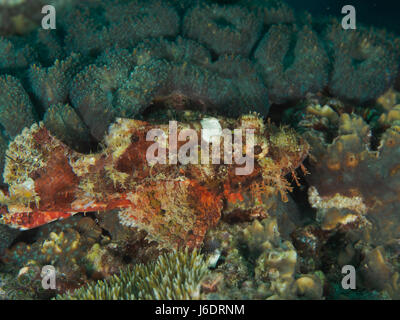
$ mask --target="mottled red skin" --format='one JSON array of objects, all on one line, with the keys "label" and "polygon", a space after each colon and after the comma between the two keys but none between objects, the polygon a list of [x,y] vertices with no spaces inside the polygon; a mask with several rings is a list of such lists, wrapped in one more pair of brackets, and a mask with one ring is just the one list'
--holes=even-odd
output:
[{"label": "mottled red skin", "polygon": [[[123,208],[128,208],[134,212],[139,209],[143,210],[141,217],[141,222],[158,223],[162,229],[162,223],[152,221],[162,221],[159,211],[153,202],[162,201],[164,194],[160,193],[161,188],[154,188],[154,183],[170,188],[170,181],[187,183],[182,192],[188,209],[195,215],[192,220],[195,221],[196,229],[188,231],[185,235],[177,236],[177,245],[199,246],[207,230],[217,224],[224,206],[228,203],[235,203],[243,201],[242,190],[248,190],[254,181],[261,182],[261,170],[256,161],[253,173],[246,176],[239,176],[235,174],[236,165],[212,165],[213,174],[209,175],[203,173],[200,165],[180,165],[172,164],[149,166],[146,157],[146,150],[153,142],[146,141],[146,133],[151,129],[156,127],[144,122],[137,121],[135,126],[132,126],[132,142],[118,159],[113,159],[111,154],[103,150],[101,154],[93,155],[96,159],[94,164],[89,166],[84,175],[79,177],[75,174],[70,164],[70,159],[82,156],[58,141],[50,151],[43,147],[55,140],[45,128],[40,128],[34,135],[37,146],[46,157],[46,166],[29,173],[35,184],[35,191],[40,199],[39,203],[31,202],[29,206],[32,212],[17,212],[9,213],[6,206],[0,207],[0,218],[2,222],[16,228],[23,229],[31,229],[58,219],[66,218],[79,212],[92,212]],[[305,154],[285,154],[283,149],[282,154],[278,154],[280,162],[284,157],[291,158],[291,163],[296,164],[291,168],[283,168],[278,171],[282,176],[296,168],[303,160],[309,149],[305,147]],[[87,177],[96,177],[93,192],[101,196],[87,200],[78,185]],[[107,165],[112,166],[118,171],[128,174],[126,186],[121,185],[110,180],[105,171]],[[151,198],[154,192],[159,193],[156,201],[150,202],[146,205],[143,201]],[[137,202],[128,196],[133,193],[142,201]],[[162,174],[163,178],[154,179],[158,174]],[[174,198],[174,194],[165,194],[165,196]],[[178,147],[184,143],[178,141]],[[175,226],[169,226],[173,232]],[[82,200],[82,204],[76,204]]]}]

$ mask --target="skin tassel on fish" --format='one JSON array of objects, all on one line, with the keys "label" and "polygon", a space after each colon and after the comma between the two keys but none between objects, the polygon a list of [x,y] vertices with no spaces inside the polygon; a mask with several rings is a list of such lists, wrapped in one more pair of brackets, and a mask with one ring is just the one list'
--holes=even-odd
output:
[{"label": "skin tassel on fish", "polygon": [[[219,124],[221,128],[248,129],[254,130],[254,153],[246,155],[254,162],[254,168],[248,175],[237,175],[235,169],[244,165],[235,164],[223,164],[223,155],[220,164],[203,163],[173,164],[148,163],[145,152],[156,142],[147,140],[146,135],[152,129],[161,129],[167,138],[171,140],[168,124],[155,125],[142,121],[120,118],[111,126],[101,151],[93,154],[82,154],[73,150],[53,136],[41,123],[26,129],[11,142],[7,151],[6,165],[3,176],[9,188],[3,188],[0,194],[0,222],[22,230],[34,228],[58,219],[63,219],[80,212],[93,212],[120,209],[119,217],[122,224],[143,229],[148,233],[148,238],[167,248],[183,246],[197,247],[201,244],[206,231],[216,225],[223,211],[240,211],[243,216],[262,215],[262,200],[273,194],[280,193],[285,201],[286,193],[290,188],[285,176],[298,168],[308,153],[308,144],[293,132],[287,129],[264,123],[255,113],[235,119],[222,118],[177,124],[178,131],[191,128],[202,138],[202,123]],[[170,146],[159,143],[160,150],[168,154]],[[178,150],[186,141],[177,140]]]}]

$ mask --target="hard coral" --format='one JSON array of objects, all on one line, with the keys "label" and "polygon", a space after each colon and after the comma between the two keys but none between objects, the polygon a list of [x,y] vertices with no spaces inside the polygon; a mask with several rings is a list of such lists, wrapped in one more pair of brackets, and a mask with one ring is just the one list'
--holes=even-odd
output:
[{"label": "hard coral", "polygon": [[91,284],[56,298],[60,300],[139,300],[145,299],[160,300],[177,300],[200,299],[200,285],[201,281],[208,273],[208,264],[204,257],[196,249],[191,252],[186,251],[176,251],[166,254],[160,256],[157,261],[146,265],[140,264],[134,265],[133,267],[121,270],[120,275],[116,275],[106,280]]},{"label": "hard coral", "polygon": [[78,111],[96,139],[100,142],[108,126],[117,117],[138,117],[150,106],[154,106],[181,110],[185,109],[215,111],[220,114],[228,114],[235,116],[251,111],[256,111],[265,116],[268,112],[269,104],[267,91],[258,75],[252,62],[238,56],[225,56],[213,63],[207,49],[194,41],[179,38],[174,41],[163,39],[148,40],[141,43],[131,51],[118,49],[108,51],[99,57],[94,64],[87,67],[78,74],[73,80],[70,96],[72,104]]},{"label": "hard coral", "polygon": [[180,19],[178,14],[174,8],[168,5],[163,1],[157,0],[143,1],[137,0],[135,1],[123,2],[106,6],[106,18],[109,23],[108,32],[112,42],[120,47],[131,47],[135,45],[139,42],[147,38],[170,37],[177,37],[180,27]]},{"label": "hard coral", "polygon": [[57,279],[55,291],[52,291],[53,296],[58,293],[63,293],[72,288],[76,288],[80,286],[89,279],[99,280],[116,273],[122,265],[122,261],[121,256],[115,255],[108,247],[110,239],[102,238],[102,230],[93,219],[79,215],[68,220],[60,221],[39,228],[36,233],[31,239],[34,242],[30,243],[20,242],[7,250],[3,258],[7,265],[19,270],[19,274],[25,273],[28,270],[36,270],[38,279],[43,266],[52,265],[55,269]]},{"label": "hard coral", "polygon": [[253,62],[238,55],[221,55],[217,60],[208,66],[208,68],[217,72],[222,77],[228,80],[234,84],[234,90],[229,91],[229,99],[230,101],[227,107],[221,107],[223,113],[243,114],[249,111],[257,112],[263,115],[267,115],[269,110],[269,100],[268,91],[262,80],[262,76]]},{"label": "hard coral", "polygon": [[[138,45],[133,51],[138,65],[151,63],[152,59],[160,59],[170,61],[168,75],[153,96],[153,102],[159,103],[163,102],[169,107],[181,109],[188,108],[195,109],[216,110],[221,114],[229,114],[235,117],[253,110],[263,115],[268,113],[269,104],[267,91],[253,63],[249,60],[236,55],[222,55],[217,61],[212,62],[211,54],[206,48],[194,41],[181,38],[174,41],[159,39],[151,41],[146,41]],[[159,76],[161,83],[163,78]]]},{"label": "hard coral", "polygon": [[146,64],[153,59],[164,59],[170,62],[183,62],[192,63],[196,65],[203,66],[208,65],[211,61],[211,55],[208,49],[195,41],[179,36],[173,41],[163,38],[149,39],[145,40],[137,45],[134,50],[135,59],[138,65]]},{"label": "hard coral", "polygon": [[[399,180],[400,139],[399,115],[395,108],[387,114],[383,113],[379,121],[384,124],[377,149],[372,149],[371,140],[371,129],[360,116],[345,114],[330,119],[338,119],[338,131],[333,141],[327,141],[323,134],[318,133],[318,126],[310,129],[305,133],[305,137],[312,147],[310,162],[311,175],[307,178],[311,186],[309,190],[309,201],[318,211],[318,215],[323,229],[332,230],[338,227],[352,228],[357,227],[369,230],[371,239],[374,239],[375,243],[384,243],[391,239],[399,237],[400,226],[395,222],[399,203],[398,192],[400,187]],[[329,106],[322,107],[317,105],[308,107],[313,111],[313,118],[323,118],[326,113],[321,111],[330,109]],[[336,113],[331,109],[329,114]]]},{"label": "hard coral", "polygon": [[[172,1],[94,1],[57,0],[49,2],[57,8],[57,30],[38,29],[26,35],[8,36],[0,39],[0,71],[22,80],[40,119],[51,104],[68,103],[75,109],[96,140],[101,141],[109,125],[118,117],[140,117],[149,106],[217,110],[220,114],[236,116],[252,111],[267,115],[270,103],[282,103],[303,98],[307,93],[322,91],[328,82],[328,63],[323,46],[328,47],[333,69],[329,85],[330,92],[343,98],[360,102],[373,100],[393,82],[398,70],[397,62],[399,41],[392,36],[376,29],[345,32],[336,28],[337,21],[328,26],[325,31],[317,34],[313,27],[324,26],[325,22],[312,23],[312,19],[296,20],[293,11],[284,2],[275,0],[255,1],[180,2]],[[35,4],[19,1],[5,4],[1,8],[12,7],[24,17]],[[90,140],[81,142],[80,150],[85,149]],[[29,64],[28,82],[24,82]],[[75,52],[81,54],[79,61]],[[348,88],[356,88],[351,93]]]},{"label": "hard coral", "polygon": [[32,300],[48,299],[51,297],[51,293],[49,297],[49,290],[43,289],[40,276],[40,271],[38,267],[33,265],[31,265],[22,269],[20,273],[16,274],[12,274],[8,273],[0,274],[0,300]]},{"label": "hard coral", "polygon": [[262,28],[262,22],[258,16],[245,8],[238,6],[224,6],[214,4],[210,5],[200,5],[188,10],[185,16],[183,24],[183,33],[186,37],[194,39],[205,45],[219,55],[224,54],[239,54],[244,56],[248,56],[252,48],[256,42]]},{"label": "hard coral", "polygon": [[267,25],[285,23],[294,23],[296,19],[294,11],[286,2],[279,0],[240,0],[239,4],[250,8],[253,10],[257,10],[261,12],[261,15],[264,19],[264,24]]},{"label": "hard coral", "polygon": [[13,138],[21,132],[23,128],[31,125],[35,120],[33,106],[28,96],[19,80],[11,76],[0,76],[0,122],[5,131],[4,134],[11,138]]},{"label": "hard coral", "polygon": [[56,60],[53,66],[46,68],[41,67],[34,64],[30,66],[29,75],[30,83],[35,95],[40,102],[42,107],[44,110],[48,109],[50,105],[60,103],[65,103],[67,100],[72,77],[77,71],[79,64],[79,55],[73,54],[63,61]]},{"label": "hard coral", "polygon": [[344,30],[340,27],[340,23],[335,21],[327,29],[326,36],[328,46],[332,55],[333,71],[329,84],[329,89],[336,97],[360,103],[371,101],[376,99],[382,94],[394,83],[398,70],[399,65],[398,60],[400,55],[398,40],[387,33],[372,29],[368,29],[361,27],[356,30]]},{"label": "hard coral", "polygon": [[16,39],[12,39],[15,41],[11,41],[8,39],[0,36],[0,54],[2,58],[0,61],[0,69],[2,72],[6,71],[17,70],[20,68],[26,68],[30,63],[34,61],[35,55],[30,47],[25,43],[21,43]]},{"label": "hard coral", "polygon": [[[215,110],[216,112],[223,113],[223,110],[236,103],[235,98],[235,87],[232,82],[224,78],[204,67],[181,63],[170,64],[170,71],[164,83],[156,97],[159,100],[164,100],[166,105],[171,108],[180,110],[189,109],[200,111]],[[239,115],[236,111],[233,116]]]},{"label": "hard coral", "polygon": [[[127,78],[129,70],[129,66],[120,64],[111,66],[103,65],[105,66],[90,65],[80,72],[73,80],[71,86],[70,97],[72,105],[77,109],[82,118],[90,129],[92,135],[100,141],[109,125],[113,122],[116,116],[117,100],[115,96],[118,94],[118,89]],[[135,107],[131,105],[132,114],[135,114]]]},{"label": "hard coral", "polygon": [[220,278],[219,283],[213,291],[208,293],[208,298],[237,299],[292,299],[296,298],[321,299],[323,282],[321,279],[312,274],[301,275],[298,271],[298,258],[297,253],[291,241],[284,239],[278,230],[278,224],[276,218],[269,217],[260,221],[256,220],[251,223],[246,223],[233,225],[221,224],[207,235],[205,248],[209,248],[211,240],[218,244],[215,250],[221,257],[216,268],[211,273],[214,279]]},{"label": "hard coral", "polygon": [[104,50],[115,45],[122,48],[132,47],[144,39],[163,36],[172,37],[178,34],[180,21],[177,12],[160,1],[132,1],[128,2],[120,1],[87,1],[84,3],[80,3],[72,9],[63,17],[61,22],[66,31],[65,42],[69,52],[80,52],[86,55],[96,55],[100,53]]},{"label": "hard coral", "polygon": [[328,58],[322,43],[319,39],[314,31],[308,26],[299,27],[297,26],[276,25],[271,27],[267,34],[264,36],[257,48],[254,55],[258,65],[260,66],[263,77],[268,89],[271,100],[276,103],[283,103],[292,100],[296,100],[305,97],[308,92],[314,93],[322,90],[328,81]]}]

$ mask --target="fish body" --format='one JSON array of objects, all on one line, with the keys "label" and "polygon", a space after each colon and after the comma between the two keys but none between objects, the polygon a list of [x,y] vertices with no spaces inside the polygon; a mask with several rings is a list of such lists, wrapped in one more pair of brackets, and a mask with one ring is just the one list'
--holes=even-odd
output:
[{"label": "fish body", "polygon": [[[149,163],[147,152],[156,142],[148,139],[148,132],[153,129],[162,130],[169,142],[177,137],[172,137],[169,125],[154,125],[142,121],[120,118],[111,126],[101,151],[94,154],[82,154],[73,150],[53,136],[41,123],[25,129],[9,146],[3,177],[9,187],[1,192],[0,222],[22,230],[35,228],[58,219],[64,219],[80,212],[92,212],[120,209],[119,217],[122,224],[146,230],[151,240],[155,240],[163,247],[189,246],[196,247],[200,245],[207,230],[217,224],[224,209],[257,212],[257,192],[262,193],[265,198],[269,193],[286,192],[288,187],[284,176],[298,167],[308,153],[308,145],[300,138],[291,133],[291,146],[283,145],[281,151],[276,144],[276,136],[283,133],[277,128],[265,128],[261,120],[255,114],[235,120],[218,118],[221,128],[251,128],[255,133],[255,154],[249,154],[254,162],[254,170],[246,175],[236,175],[236,169],[244,165],[234,164],[194,163],[183,164],[179,162],[165,163]],[[181,130],[190,129],[197,134],[199,145],[202,135],[201,120],[177,124],[177,135]],[[158,153],[171,153],[171,145],[159,143],[157,142]],[[178,140],[176,147],[178,151],[187,142]],[[244,201],[250,201],[250,206],[243,206]]]}]

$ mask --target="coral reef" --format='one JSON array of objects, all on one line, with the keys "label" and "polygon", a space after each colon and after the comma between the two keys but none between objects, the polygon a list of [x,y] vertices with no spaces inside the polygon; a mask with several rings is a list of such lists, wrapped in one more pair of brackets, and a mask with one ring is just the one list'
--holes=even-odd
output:
[{"label": "coral reef", "polygon": [[32,89],[36,97],[40,102],[43,109],[47,110],[51,105],[59,103],[66,103],[70,87],[69,88],[73,76],[76,72],[79,64],[79,55],[73,54],[63,61],[56,60],[53,66],[46,68],[41,67],[34,64],[30,66],[29,77]]},{"label": "coral reef", "polygon": [[172,109],[215,110],[221,114],[228,114],[235,116],[251,111],[256,111],[263,115],[267,115],[269,105],[267,91],[259,78],[252,63],[248,60],[237,57],[224,57],[212,64],[211,57],[207,49],[194,41],[179,38],[174,41],[163,39],[148,40],[141,43],[130,52],[126,50],[116,50],[108,52],[99,57],[95,65],[90,65],[79,73],[73,80],[70,96],[72,105],[78,110],[96,140],[101,141],[108,126],[117,117],[137,117],[150,106],[155,105]]},{"label": "coral reef", "polygon": [[9,247],[14,240],[18,235],[20,232],[5,225],[1,225],[0,223],[0,258],[4,252],[5,249]]},{"label": "coral reef", "polygon": [[167,6],[161,1],[102,1],[100,2],[90,1],[85,3],[80,2],[67,13],[61,20],[61,24],[66,30],[65,42],[68,52],[78,52],[90,55],[95,55],[106,49],[115,45],[122,48],[132,47],[145,38],[154,38],[162,36],[168,37],[177,36],[180,22],[177,12],[172,8]]},{"label": "coral reef", "polygon": [[[56,284],[56,288],[51,294],[63,293],[68,290],[77,288],[81,286],[90,279],[102,279],[118,272],[119,268],[123,266],[122,257],[115,254],[110,246],[111,239],[102,236],[102,230],[93,219],[79,215],[67,220],[47,225],[39,229],[35,236],[35,241],[31,243],[20,242],[16,244],[11,248],[7,250],[3,257],[3,262],[10,268],[11,266],[18,271],[18,278],[21,274],[32,273],[33,279],[41,279],[40,274],[43,267],[47,265],[51,265],[55,268],[57,280]],[[36,290],[33,282],[29,286],[32,290]]]},{"label": "coral reef", "polygon": [[[203,289],[211,299],[292,299],[296,298],[315,299],[322,299],[323,278],[316,273],[312,274],[299,274],[297,268],[297,253],[291,242],[282,238],[279,232],[276,218],[266,218],[261,221],[255,220],[251,223],[231,225],[221,224],[215,229],[208,233],[204,247],[209,250],[213,249],[214,254],[218,254],[220,262],[212,272],[207,282],[203,283]],[[215,283],[212,287],[208,286],[210,282]]]},{"label": "coral reef", "polygon": [[200,66],[207,66],[212,60],[210,52],[203,46],[195,41],[178,36],[174,41],[163,38],[151,39],[147,39],[137,45],[134,50],[135,60],[138,65],[142,65],[147,63],[154,59],[163,59],[172,62],[185,62],[194,64]]},{"label": "coral reef", "polygon": [[[313,128],[305,133],[305,137],[310,144],[313,151],[310,159],[311,165],[310,169],[311,175],[307,178],[311,186],[309,190],[309,200],[312,206],[318,209],[318,218],[323,229],[328,230],[334,229],[339,226],[349,225],[362,227],[371,226],[371,235],[376,243],[381,243],[399,236],[399,226],[395,223],[398,199],[399,180],[398,176],[399,142],[398,111],[395,107],[387,113],[382,114],[379,121],[387,126],[381,132],[379,141],[375,150],[371,142],[371,129],[359,115],[342,113],[339,117],[330,106],[310,105],[307,110],[316,118],[326,118],[328,122],[336,122],[338,129],[337,135],[331,142],[326,140],[326,136],[316,133]],[[314,128],[318,127],[314,123]]]},{"label": "coral reef", "polygon": [[283,103],[292,100],[296,100],[305,97],[306,93],[312,93],[321,91],[326,85],[328,81],[328,65],[329,61],[321,41],[318,38],[316,34],[310,27],[306,26],[302,27],[298,26],[275,25],[270,28],[268,32],[261,41],[254,54],[256,60],[262,71],[263,77],[268,89],[269,95],[271,100],[276,103]]},{"label": "coral reef", "polygon": [[22,273],[16,274],[4,273],[0,273],[0,300],[33,300],[50,299],[51,296],[47,290],[43,289],[41,283],[41,279],[38,275],[40,274],[38,267],[23,268]]},{"label": "coral reef", "polygon": [[0,53],[2,58],[0,61],[0,71],[4,72],[5,71],[13,70],[21,68],[25,68],[35,59],[33,51],[28,45],[24,44],[17,40],[11,41],[6,38],[0,36]]},{"label": "coral reef", "polygon": [[[344,30],[337,18],[313,16],[307,12],[296,12],[282,0],[209,0],[205,1],[149,0],[54,0],[48,1],[0,0],[0,168],[3,174],[0,183],[0,299],[68,299],[400,299],[399,267],[400,123],[400,38],[382,29],[357,24],[357,30]],[[57,12],[56,31],[40,28],[43,4],[55,5]],[[41,288],[42,267],[54,265],[58,282],[55,291]],[[349,264],[356,268],[357,289],[341,289],[342,267]]]},{"label": "coral reef", "polygon": [[223,114],[232,114],[237,115],[244,114],[250,110],[254,112],[258,112],[262,115],[267,115],[269,110],[269,92],[261,80],[261,76],[255,65],[249,60],[237,55],[221,55],[218,60],[211,64],[210,64],[208,68],[217,72],[222,77],[235,84],[234,89],[229,92],[229,100],[228,107],[220,106],[220,108]]},{"label": "coral reef", "polygon": [[[57,8],[57,31],[25,28],[38,22],[33,14],[31,22],[25,23],[28,13],[37,12],[35,5],[21,1],[3,4],[1,8],[6,16],[4,37],[0,39],[0,72],[5,76],[13,76],[21,82],[29,95],[36,120],[42,120],[48,108],[57,103],[70,104],[91,132],[70,146],[87,152],[93,149],[93,138],[98,142],[102,141],[109,125],[118,117],[141,117],[143,112],[155,105],[170,108],[205,110],[216,110],[222,115],[238,116],[253,110],[267,116],[271,103],[284,103],[301,99],[311,92],[319,92],[327,88],[333,95],[360,102],[372,101],[393,83],[398,72],[397,62],[399,42],[395,37],[377,29],[367,30],[363,27],[355,32],[344,32],[335,27],[337,21],[329,24],[309,18],[297,19],[293,10],[282,1],[229,1],[222,3],[162,1],[86,1],[61,0],[49,2]],[[76,134],[62,138],[65,142],[74,141]],[[16,15],[21,26],[16,28],[12,20]],[[13,136],[22,131],[18,125]]]},{"label": "coral reef", "polygon": [[0,76],[0,123],[3,128],[3,133],[9,138],[13,138],[22,131],[23,128],[31,126],[35,119],[33,106],[28,96],[19,80],[11,76]]},{"label": "coral reef", "polygon": [[[380,106],[370,110],[362,110],[361,115],[346,112],[347,105],[334,100],[318,97],[310,99],[299,125],[304,131],[303,137],[310,143],[311,149],[308,167],[310,174],[306,178],[309,185],[308,198],[310,205],[316,209],[316,221],[304,228],[298,228],[291,236],[299,256],[299,265],[301,272],[311,272],[318,269],[322,269],[330,284],[340,280],[338,272],[343,265],[350,264],[356,267],[357,273],[357,289],[360,295],[375,292],[375,298],[383,299],[387,298],[398,299],[398,279],[397,267],[399,227],[397,222],[398,204],[398,178],[399,156],[398,151],[399,129],[398,94],[390,89],[386,94],[378,99]],[[336,289],[330,288],[335,299]]]},{"label": "coral reef", "polygon": [[209,5],[200,5],[188,10],[185,16],[183,24],[183,32],[184,36],[196,40],[205,45],[219,55],[224,54],[239,54],[244,56],[248,56],[258,37],[262,28],[262,20],[257,17],[257,15],[240,6],[222,6],[215,4]]},{"label": "coral reef", "polygon": [[269,0],[250,0],[252,1],[245,0],[241,0],[238,4],[248,7],[252,10],[256,10],[260,11],[263,18],[264,25],[268,25],[284,23],[295,23],[296,19],[294,10],[285,2],[281,1]]},{"label": "coral reef", "polygon": [[146,265],[138,264],[130,268],[121,271],[119,275],[115,275],[107,280],[91,284],[61,296],[56,297],[60,300],[134,300],[138,299],[167,300],[177,300],[200,299],[200,288],[201,280],[208,274],[208,264],[202,254],[195,250],[190,253],[187,249],[184,251],[174,251],[170,253],[162,255],[154,262]]},{"label": "coral reef", "polygon": [[[123,60],[121,58],[121,63],[113,66],[103,66],[91,65],[87,67],[79,73],[74,78],[71,85],[70,97],[72,105],[77,109],[83,120],[90,129],[92,136],[101,141],[107,128],[115,120],[115,112],[117,101],[118,89],[127,78],[129,70],[129,65],[122,65]],[[135,106],[130,105],[130,114],[135,116],[136,110]],[[145,84],[150,86],[150,83]]]},{"label": "coral reef", "polygon": [[399,40],[386,33],[371,29],[361,28],[348,32],[340,27],[340,24],[335,21],[328,27],[326,32],[327,44],[332,56],[333,71],[329,83],[329,90],[337,97],[361,103],[376,99],[388,89],[393,84],[398,72],[399,50]]}]

